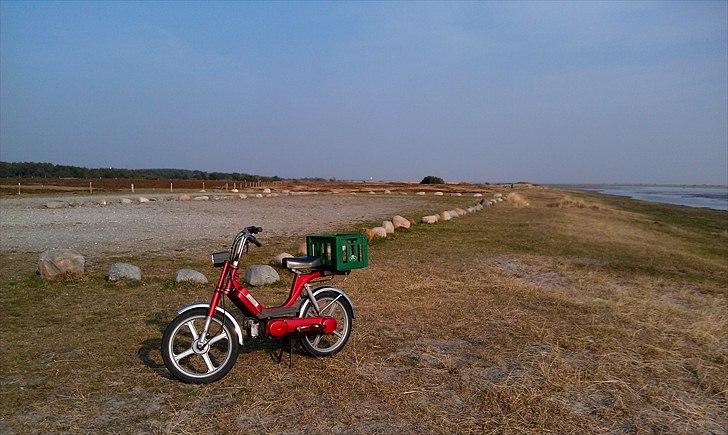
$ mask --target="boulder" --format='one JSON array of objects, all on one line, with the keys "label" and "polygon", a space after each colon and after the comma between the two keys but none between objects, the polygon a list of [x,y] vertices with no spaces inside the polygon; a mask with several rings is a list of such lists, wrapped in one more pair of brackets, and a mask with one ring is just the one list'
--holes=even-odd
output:
[{"label": "boulder", "polygon": [[148,198],[144,197],[139,197],[138,199],[139,203],[147,203],[151,201]]},{"label": "boulder", "polygon": [[403,217],[399,215],[397,215],[392,218],[392,222],[394,226],[395,230],[399,228],[409,229],[411,225],[410,221]]},{"label": "boulder", "polygon": [[390,221],[383,221],[382,226],[384,228],[385,228],[387,234],[389,234],[394,233],[395,229],[395,228],[392,222]]},{"label": "boulder", "polygon": [[38,272],[44,279],[51,279],[64,274],[83,274],[85,266],[85,259],[81,254],[69,249],[50,249],[41,253],[38,260]]},{"label": "boulder", "polygon": [[416,192],[416,195],[423,195],[427,194],[423,191],[419,191],[421,192]]},{"label": "boulder", "polygon": [[52,201],[45,204],[44,205],[46,208],[51,209],[56,209],[65,208],[69,206],[69,203],[68,203],[64,201]]},{"label": "boulder", "polygon": [[205,275],[200,272],[190,269],[179,269],[174,273],[173,278],[176,283],[188,282],[193,283],[202,284],[206,284],[209,282]]},{"label": "boulder", "polygon": [[252,286],[259,286],[268,284],[272,284],[280,280],[280,277],[274,268],[268,265],[249,265],[245,272],[245,281]]},{"label": "boulder", "polygon": [[282,265],[282,260],[286,258],[294,257],[293,255],[285,252],[279,254],[271,259],[270,264],[273,266],[281,267]]},{"label": "boulder", "polygon": [[297,252],[298,255],[307,255],[307,246],[306,242],[302,242],[298,247]]},{"label": "boulder", "polygon": [[387,232],[385,228],[383,227],[375,227],[371,229],[371,230],[375,238],[386,238],[387,236]]},{"label": "boulder", "polygon": [[183,194],[178,197],[179,202],[180,201],[190,201],[191,199],[191,197],[190,196],[186,194]]},{"label": "boulder", "polygon": [[421,218],[421,222],[427,224],[433,224],[437,222],[438,220],[438,216],[436,215],[428,215],[430,216],[425,216]]},{"label": "boulder", "polygon": [[128,198],[121,198],[120,201],[123,204],[131,204],[132,202],[132,200]]},{"label": "boulder", "polygon": [[444,221],[447,221],[451,219],[451,216],[449,212],[447,211],[442,211],[439,215],[440,219]]},{"label": "boulder", "polygon": [[461,216],[465,215],[467,213],[464,209],[460,208],[456,208],[455,210],[458,215]]},{"label": "boulder", "polygon": [[502,202],[504,201],[502,197],[498,197],[500,198],[497,198],[497,202]]},{"label": "boulder", "polygon": [[475,197],[481,197],[484,196],[480,193],[476,193],[472,196]]},{"label": "boulder", "polygon": [[448,213],[450,214],[451,218],[456,218],[460,217],[460,215],[454,208],[453,210],[449,210]]},{"label": "boulder", "polygon": [[271,193],[271,189],[270,188],[267,188],[263,189],[262,193],[265,194],[269,194]]},{"label": "boulder", "polygon": [[205,201],[209,200],[209,197],[204,195],[202,196],[197,196],[192,199],[195,201]]},{"label": "boulder", "polygon": [[494,193],[494,198],[501,198],[503,196],[502,193],[496,193],[495,195]]},{"label": "boulder", "polygon": [[443,196],[443,192],[437,191],[438,192],[434,192],[433,195],[438,196]]},{"label": "boulder", "polygon": [[125,263],[112,263],[107,272],[107,276],[108,280],[113,282],[123,280],[141,281],[141,269],[133,264]]},{"label": "boulder", "polygon": [[241,194],[243,193],[239,194],[239,198],[244,199],[248,198],[247,197],[247,195],[245,194]]},{"label": "boulder", "polygon": [[472,213],[476,211],[475,207],[471,206],[470,206],[466,208],[466,210],[468,213]]}]

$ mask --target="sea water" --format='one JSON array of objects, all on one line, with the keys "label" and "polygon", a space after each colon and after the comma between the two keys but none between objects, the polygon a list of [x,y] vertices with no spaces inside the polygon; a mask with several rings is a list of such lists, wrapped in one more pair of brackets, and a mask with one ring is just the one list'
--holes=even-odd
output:
[{"label": "sea water", "polygon": [[606,194],[623,196],[652,202],[673,204],[694,207],[700,207],[721,210],[728,210],[728,186],[653,186],[631,185],[583,185],[581,186],[570,186],[582,190],[594,191]]}]

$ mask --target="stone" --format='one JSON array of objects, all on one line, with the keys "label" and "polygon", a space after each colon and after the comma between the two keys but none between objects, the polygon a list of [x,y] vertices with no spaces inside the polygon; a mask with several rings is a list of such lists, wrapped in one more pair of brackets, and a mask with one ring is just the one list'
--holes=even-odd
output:
[{"label": "stone", "polygon": [[375,192],[373,191],[369,191],[369,194],[375,194]]},{"label": "stone", "polygon": [[52,279],[58,276],[69,274],[83,274],[85,266],[85,259],[81,254],[69,249],[50,249],[41,253],[38,260],[38,272],[44,279]]},{"label": "stone", "polygon": [[280,196],[279,194],[274,192],[275,193],[272,193],[268,196],[272,197],[276,197]]},{"label": "stone", "polygon": [[433,224],[437,222],[438,220],[438,216],[436,215],[428,215],[430,216],[425,216],[421,218],[421,222],[427,224]]},{"label": "stone", "polygon": [[139,203],[147,203],[151,201],[148,198],[144,197],[139,197],[138,199]]},{"label": "stone", "polygon": [[442,211],[439,215],[440,219],[444,221],[447,221],[451,219],[451,215],[450,215],[449,211]]},{"label": "stone", "polygon": [[456,197],[462,196],[462,193],[457,192],[455,193],[451,193],[451,196],[458,196]]},{"label": "stone", "polygon": [[107,201],[104,199],[98,199],[95,201],[96,205],[103,206],[107,205]]},{"label": "stone", "polygon": [[236,188],[235,188],[230,191],[233,193],[237,193],[240,191]]},{"label": "stone", "polygon": [[239,194],[239,198],[244,199],[248,198],[247,197],[247,195],[245,194],[241,194],[243,193]]},{"label": "stone", "polygon": [[387,236],[387,232],[385,228],[383,227],[375,227],[371,229],[371,230],[375,238],[386,238]]},{"label": "stone", "polygon": [[121,198],[120,201],[123,204],[131,204],[132,202],[132,200],[128,198]]},{"label": "stone", "polygon": [[495,195],[494,193],[494,198],[501,198],[503,197],[502,193],[496,193]]},{"label": "stone", "polygon": [[462,216],[466,214],[468,213],[463,209],[461,208],[457,208],[455,209],[456,213],[460,216]]},{"label": "stone", "polygon": [[476,193],[472,196],[475,197],[481,197],[484,196],[480,193]]},{"label": "stone", "polygon": [[498,197],[500,198],[497,198],[497,202],[502,202],[504,201],[502,197]]},{"label": "stone", "polygon": [[249,265],[245,272],[245,281],[252,286],[260,286],[274,283],[280,280],[280,277],[274,268],[268,265]]},{"label": "stone", "polygon": [[195,270],[189,269],[179,269],[174,273],[173,278],[176,283],[180,283],[185,282],[201,284],[206,284],[209,282],[205,275]]},{"label": "stone", "polygon": [[197,196],[192,199],[195,201],[208,201],[209,199],[209,197],[204,195],[202,196]]},{"label": "stone", "polygon": [[437,191],[438,192],[434,192],[433,195],[438,196],[443,196],[443,192]]},{"label": "stone", "polygon": [[392,222],[396,231],[397,228],[409,229],[411,225],[410,221],[403,217],[399,215],[397,215],[392,218]]},{"label": "stone", "polygon": [[390,221],[383,221],[382,223],[382,227],[385,228],[387,234],[389,234],[394,233],[395,229],[395,228],[392,222]]},{"label": "stone", "polygon": [[289,258],[294,257],[293,255],[285,252],[282,253],[277,255],[271,259],[270,264],[273,266],[281,267],[282,265],[282,260],[286,258]]},{"label": "stone", "polygon": [[384,190],[384,194],[390,194],[393,193],[389,190]]},{"label": "stone", "polygon": [[49,209],[56,209],[65,208],[69,206],[69,203],[68,203],[64,201],[53,201],[46,203],[44,206]]},{"label": "stone", "polygon": [[224,196],[213,196],[212,200],[213,199],[215,201],[225,200],[228,198]]},{"label": "stone", "polygon": [[262,193],[265,194],[269,194],[271,193],[271,189],[270,188],[267,188],[263,189]]},{"label": "stone", "polygon": [[255,197],[258,198],[263,198],[263,194],[257,193],[259,194],[255,194]]},{"label": "stone", "polygon": [[141,281],[141,269],[137,266],[127,263],[112,263],[107,272],[107,276],[108,280],[114,282],[122,280]]},{"label": "stone", "polygon": [[183,194],[178,197],[179,202],[180,201],[190,201],[191,199],[191,197],[190,196],[186,194]]},{"label": "stone", "polygon": [[298,247],[297,252],[298,255],[307,255],[307,246],[306,242],[302,242]]},{"label": "stone", "polygon": [[470,206],[466,208],[466,210],[468,213],[472,213],[476,211],[476,209],[472,206]]},{"label": "stone", "polygon": [[417,191],[416,195],[425,195],[426,193],[422,191],[418,192]]},{"label": "stone", "polygon": [[460,217],[460,214],[454,209],[452,210],[448,210],[449,213],[452,219]]}]

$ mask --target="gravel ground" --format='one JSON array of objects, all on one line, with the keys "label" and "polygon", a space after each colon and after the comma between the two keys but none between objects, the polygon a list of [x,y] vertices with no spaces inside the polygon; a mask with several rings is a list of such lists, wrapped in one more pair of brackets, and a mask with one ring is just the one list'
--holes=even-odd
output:
[{"label": "gravel ground", "polygon": [[[261,240],[271,237],[290,237],[331,230],[363,221],[388,218],[396,214],[405,214],[426,207],[434,198],[392,195],[317,195],[238,199],[199,201],[168,201],[169,197],[154,195],[159,201],[142,204],[119,204],[119,197],[111,198],[112,203],[103,207],[90,204],[101,197],[58,196],[0,199],[0,249],[4,251],[25,252],[39,252],[47,248],[73,248],[84,254],[97,253],[141,253],[206,245],[223,246],[244,226],[255,225],[265,228]],[[45,209],[42,204],[56,200],[86,203],[82,206],[59,209]],[[128,196],[136,200],[142,195]]]}]

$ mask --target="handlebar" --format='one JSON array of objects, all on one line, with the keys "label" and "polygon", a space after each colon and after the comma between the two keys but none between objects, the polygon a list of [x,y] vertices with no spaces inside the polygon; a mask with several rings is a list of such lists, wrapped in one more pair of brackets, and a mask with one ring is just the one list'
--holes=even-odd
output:
[{"label": "handlebar", "polygon": [[262,247],[262,243],[259,242],[255,237],[251,235],[251,236],[248,237],[248,241],[253,243],[254,244],[258,247]]},{"label": "handlebar", "polygon": [[250,226],[245,228],[248,232],[252,234],[256,234],[263,231],[262,227]]}]

